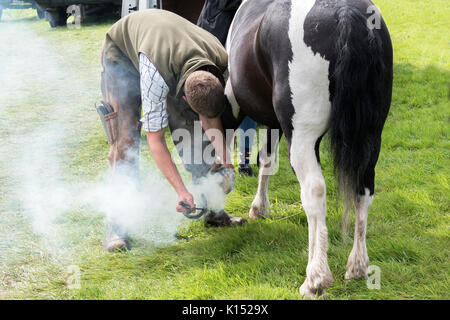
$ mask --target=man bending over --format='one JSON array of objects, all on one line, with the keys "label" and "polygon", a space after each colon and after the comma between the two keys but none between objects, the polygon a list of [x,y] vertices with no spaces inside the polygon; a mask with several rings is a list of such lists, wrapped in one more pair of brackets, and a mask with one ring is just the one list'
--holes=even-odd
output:
[{"label": "man bending over", "polygon": [[[151,152],[158,167],[178,194],[176,211],[185,212],[185,207],[178,205],[182,201],[195,208],[193,197],[184,184],[168,150],[165,140],[165,131],[170,121],[170,106],[175,106],[172,112],[177,114],[177,105],[187,104],[197,114],[203,129],[208,136],[208,129],[218,129],[222,134],[222,139],[210,139],[215,151],[216,159],[219,167],[233,169],[226,146],[220,116],[224,108],[224,91],[222,75],[227,67],[227,53],[217,38],[174,13],[162,10],[150,9],[133,13],[116,22],[107,32],[102,54],[102,66],[103,120],[111,147],[109,155],[109,161],[115,172],[126,174],[138,175],[139,141],[141,127],[147,134],[147,141]],[[128,247],[126,231],[110,223],[106,246],[109,251]]]}]

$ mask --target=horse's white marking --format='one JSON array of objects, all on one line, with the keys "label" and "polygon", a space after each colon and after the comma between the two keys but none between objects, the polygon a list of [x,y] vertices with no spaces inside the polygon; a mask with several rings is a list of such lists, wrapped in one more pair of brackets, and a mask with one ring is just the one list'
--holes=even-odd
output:
[{"label": "horse's white marking", "polygon": [[227,98],[230,103],[232,109],[232,113],[235,118],[237,119],[240,111],[240,107],[235,97],[230,79],[228,79],[225,88],[225,94]]},{"label": "horse's white marking", "polygon": [[[236,118],[238,117],[240,109],[240,107],[235,97],[231,82],[229,77],[225,88],[225,94],[227,97],[231,105],[232,109],[233,116]],[[230,47],[232,39],[232,32],[234,23],[234,19],[233,19],[228,32],[226,43],[226,49],[228,53],[229,55],[230,53]],[[237,10],[235,16],[236,16],[244,3],[248,1],[249,0],[243,0],[241,4]],[[228,64],[228,70],[231,76],[231,66],[229,62]]]},{"label": "horse's white marking", "polygon": [[366,244],[366,230],[368,214],[370,208],[373,201],[373,195],[370,197],[370,190],[365,187],[365,195],[357,195],[354,201],[355,207],[355,225],[354,242],[353,247],[348,259],[345,277],[346,279],[355,278],[367,278],[367,274],[369,261]]},{"label": "horse's white marking", "polygon": [[318,54],[315,55],[311,48],[306,45],[303,40],[304,36],[304,31],[303,27],[305,19],[308,13],[313,7],[315,0],[304,0],[302,1],[292,1],[291,14],[289,25],[289,38],[291,42],[293,54],[292,60],[289,64],[289,80],[292,96],[292,102],[295,109],[295,113],[292,120],[297,135],[301,135],[312,136],[312,140],[322,135],[326,128],[328,122],[331,106],[329,99],[329,81],[328,76],[329,62]]},{"label": "horse's white marking", "polygon": [[331,106],[329,99],[329,85],[328,74],[329,62],[319,55],[315,55],[313,51],[304,43],[304,23],[307,15],[314,5],[316,0],[304,0],[302,1],[291,1],[291,12],[288,35],[291,43],[293,55],[292,60],[289,64],[289,80],[292,102],[295,112],[292,119],[293,127],[291,149],[291,162],[301,186],[301,201],[307,215],[309,234],[309,259],[306,273],[307,277],[300,289],[302,295],[313,296],[332,284],[332,277],[327,260],[327,250],[328,246],[327,229],[325,221],[326,213],[326,187],[320,166],[317,161],[314,148],[317,140],[326,130],[329,118]]}]

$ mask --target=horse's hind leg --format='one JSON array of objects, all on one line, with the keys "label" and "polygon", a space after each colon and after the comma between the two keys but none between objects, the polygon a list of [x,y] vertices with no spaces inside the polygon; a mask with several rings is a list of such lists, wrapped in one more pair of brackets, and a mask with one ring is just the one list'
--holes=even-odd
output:
[{"label": "horse's hind leg", "polygon": [[368,213],[373,200],[373,195],[370,195],[369,189],[365,188],[365,195],[356,195],[354,200],[355,210],[355,225],[354,242],[352,250],[349,256],[346,271],[345,278],[350,279],[367,278],[368,274],[367,275],[369,261],[366,244],[366,229]]},{"label": "horse's hind leg", "polygon": [[306,131],[300,134],[295,131],[298,130],[294,127],[291,149],[290,161],[293,168],[300,183],[301,189],[301,197],[302,205],[307,215],[309,240],[309,249],[308,264],[306,270],[306,278],[300,289],[301,295],[313,298],[317,295],[322,295],[327,287],[331,286],[333,279],[331,272],[329,268],[327,259],[328,239],[326,221],[326,186],[316,154],[315,147],[318,140],[322,134],[313,134]]},{"label": "horse's hind leg", "polygon": [[370,208],[373,201],[374,188],[375,168],[380,149],[381,137],[372,155],[371,162],[364,176],[364,180],[360,189],[359,194],[354,197],[355,213],[355,223],[354,242],[352,250],[349,256],[346,271],[345,278],[350,279],[367,278],[368,274],[369,259],[368,257],[366,243],[366,230],[368,214]]},{"label": "horse's hind leg", "polygon": [[[301,190],[301,201],[307,217],[308,225],[308,239],[309,243],[308,258],[308,264],[306,270],[306,278],[300,289],[300,295],[312,298],[323,295],[326,288],[332,285],[333,279],[327,260],[328,240],[326,221],[326,186],[319,161],[318,152],[319,143],[326,129],[329,110],[329,105],[325,103],[322,107],[318,105],[314,107],[319,116],[315,118],[316,123],[304,116],[305,112],[299,113],[302,117],[298,117],[295,113],[292,118],[293,129],[290,126],[290,117],[285,115],[281,121],[288,145],[290,162],[300,184]],[[283,108],[279,107],[278,110],[285,110],[288,108]],[[295,111],[302,111],[298,107]],[[284,115],[276,114],[281,118]]]},{"label": "horse's hind leg", "polygon": [[307,217],[309,246],[308,255],[308,264],[306,270],[306,278],[300,289],[300,295],[312,298],[323,295],[326,288],[332,285],[333,279],[327,260],[328,240],[326,221],[326,186],[319,161],[318,150],[321,139],[327,129],[329,116],[331,107],[327,95],[317,96],[310,92],[319,92],[317,88],[304,81],[305,93],[302,99],[287,99],[290,95],[289,86],[283,85],[281,80],[274,92],[274,104],[277,116],[287,140],[290,163],[300,184],[301,192],[301,201]]},{"label": "horse's hind leg", "polygon": [[269,177],[274,173],[278,159],[278,147],[281,134],[274,136],[275,132],[271,129],[267,129],[266,140],[258,154],[258,164],[259,168],[258,183],[258,187],[257,192],[251,206],[249,213],[249,217],[253,219],[263,218],[269,215],[269,209],[270,205],[268,197],[268,191]]}]

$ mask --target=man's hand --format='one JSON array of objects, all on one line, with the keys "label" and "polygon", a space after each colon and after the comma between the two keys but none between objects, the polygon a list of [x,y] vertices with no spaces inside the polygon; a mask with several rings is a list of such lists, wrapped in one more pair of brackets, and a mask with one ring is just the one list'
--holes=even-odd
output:
[{"label": "man's hand", "polygon": [[[192,194],[186,191],[183,191],[178,194],[177,206],[176,207],[177,212],[180,212],[189,213],[194,212],[196,207],[195,206],[194,200]],[[184,207],[180,205],[180,202],[183,202],[189,205],[191,209],[191,211],[190,212]]]}]

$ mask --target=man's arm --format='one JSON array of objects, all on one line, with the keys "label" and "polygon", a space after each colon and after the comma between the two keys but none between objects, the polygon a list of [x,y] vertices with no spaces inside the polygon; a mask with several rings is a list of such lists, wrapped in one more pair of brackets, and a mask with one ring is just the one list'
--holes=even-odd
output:
[{"label": "man's arm", "polygon": [[195,209],[195,205],[193,200],[193,196],[188,192],[172,159],[165,140],[165,128],[155,132],[147,132],[147,140],[149,148],[158,167],[163,174],[176,191],[178,195],[177,207],[176,208],[178,212],[186,212],[186,209],[178,204],[181,201],[189,204],[192,209]]},{"label": "man's arm", "polygon": [[[226,143],[226,139],[220,117],[212,118],[208,118],[203,116],[199,114],[199,118],[201,122],[202,127],[212,144],[215,150],[217,158],[219,159],[220,163],[224,165],[224,167],[228,167],[233,168],[230,155]],[[213,135],[209,129],[216,129],[220,131],[222,137],[217,138]]]}]

